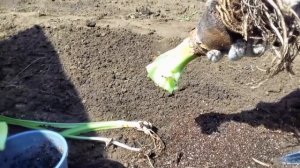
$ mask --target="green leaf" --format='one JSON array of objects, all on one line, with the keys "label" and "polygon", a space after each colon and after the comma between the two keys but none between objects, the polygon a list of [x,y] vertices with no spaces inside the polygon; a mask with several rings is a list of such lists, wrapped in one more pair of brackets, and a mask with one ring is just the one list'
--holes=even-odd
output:
[{"label": "green leaf", "polygon": [[122,124],[126,121],[108,121],[106,122],[95,122],[87,123],[84,125],[68,129],[64,130],[65,131],[60,132],[63,136],[70,135],[80,135],[80,134],[89,132],[94,131],[106,130],[120,128],[126,127],[125,123],[124,125]]},{"label": "green leaf", "polygon": [[17,119],[0,115],[0,122],[3,121],[9,124],[16,125],[28,128],[35,129],[43,129],[48,127],[59,128],[72,128],[85,125],[85,123],[64,123],[46,122],[30,120]]},{"label": "green leaf", "polygon": [[188,38],[187,37],[184,41],[174,48],[160,55],[151,63],[146,66],[146,69],[148,74],[147,76],[158,86],[171,93],[178,89],[177,84],[178,86],[179,79],[185,68],[188,64],[190,62],[196,58],[197,58],[197,54],[196,56],[193,48],[190,44],[190,39]]},{"label": "green leaf", "polygon": [[5,148],[6,141],[8,132],[8,127],[6,122],[0,122],[0,151],[4,150]]}]

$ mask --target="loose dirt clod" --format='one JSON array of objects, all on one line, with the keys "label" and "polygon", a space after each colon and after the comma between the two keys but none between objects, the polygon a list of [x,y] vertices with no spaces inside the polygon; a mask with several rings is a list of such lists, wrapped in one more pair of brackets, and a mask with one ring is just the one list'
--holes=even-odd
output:
[{"label": "loose dirt clod", "polygon": [[96,26],[96,22],[91,20],[87,20],[86,22],[86,26],[89,27],[95,27]]}]

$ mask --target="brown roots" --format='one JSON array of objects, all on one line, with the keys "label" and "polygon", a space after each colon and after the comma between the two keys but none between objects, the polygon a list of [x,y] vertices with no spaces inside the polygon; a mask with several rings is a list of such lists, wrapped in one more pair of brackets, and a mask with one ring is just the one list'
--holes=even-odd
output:
[{"label": "brown roots", "polygon": [[276,75],[278,72],[286,70],[292,74],[292,63],[299,51],[299,44],[300,21],[298,16],[292,8],[283,5],[282,0],[219,0],[219,4],[217,6],[217,10],[220,17],[225,26],[230,30],[243,36],[244,40],[265,44],[266,46],[274,51],[274,58],[271,62],[270,66],[267,71],[272,76]]}]

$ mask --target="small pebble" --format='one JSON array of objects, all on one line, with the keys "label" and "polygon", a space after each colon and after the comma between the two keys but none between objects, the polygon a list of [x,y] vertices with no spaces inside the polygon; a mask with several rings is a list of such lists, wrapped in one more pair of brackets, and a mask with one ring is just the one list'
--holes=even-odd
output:
[{"label": "small pebble", "polygon": [[42,17],[47,15],[46,14],[41,12],[38,12],[38,17]]},{"label": "small pebble", "polygon": [[99,20],[103,19],[104,17],[108,15],[107,13],[103,13],[101,14],[96,18]]},{"label": "small pebble", "polygon": [[86,22],[86,26],[89,27],[95,27],[96,26],[96,22],[95,21],[87,20]]},{"label": "small pebble", "polygon": [[27,104],[19,103],[15,105],[15,108],[20,111],[27,111],[28,109],[28,108]]}]

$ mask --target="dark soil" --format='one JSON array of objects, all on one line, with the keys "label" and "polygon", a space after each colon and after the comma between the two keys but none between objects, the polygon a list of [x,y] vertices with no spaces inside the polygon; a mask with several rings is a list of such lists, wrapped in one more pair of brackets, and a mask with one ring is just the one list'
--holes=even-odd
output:
[{"label": "dark soil", "polygon": [[16,168],[29,168],[27,167],[36,168],[52,168],[56,166],[60,160],[62,156],[61,152],[55,147],[51,144],[49,143],[45,143],[38,146],[32,146],[28,148],[21,153],[17,154],[9,161],[10,165],[9,166],[7,165],[3,167]]},{"label": "dark soil", "polygon": [[[159,54],[175,46],[186,36],[192,25],[196,25],[198,16],[193,13],[203,8],[203,2],[196,1],[182,2],[175,0],[157,1],[113,1],[109,2],[95,1],[49,1],[42,3],[31,1],[21,1],[12,8],[10,3],[2,6],[0,16],[0,113],[19,118],[63,122],[103,121],[108,120],[143,120],[151,122],[158,129],[157,133],[166,144],[166,150],[152,161],[155,167],[263,167],[252,159],[253,158],[269,164],[273,167],[284,167],[278,163],[278,159],[283,153],[299,149],[298,134],[300,120],[299,111],[300,97],[299,84],[300,60],[296,59],[294,67],[296,74],[292,78],[284,72],[269,80],[256,89],[250,89],[265,74],[255,67],[263,68],[263,58],[246,58],[236,62],[230,62],[225,59],[218,63],[209,62],[205,57],[193,61],[187,68],[183,76],[178,90],[174,95],[170,95],[156,86],[148,79],[145,67]],[[70,146],[69,167],[104,167],[104,163],[109,167],[149,167],[148,161],[136,153],[114,147],[104,148],[104,144],[91,142],[68,140]],[[111,137],[133,146],[149,143],[150,138],[135,130],[123,130],[91,134]],[[133,14],[138,18],[129,18]]]}]

